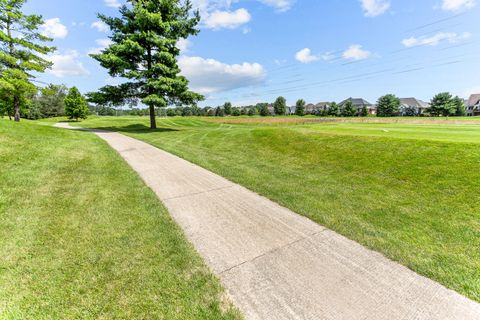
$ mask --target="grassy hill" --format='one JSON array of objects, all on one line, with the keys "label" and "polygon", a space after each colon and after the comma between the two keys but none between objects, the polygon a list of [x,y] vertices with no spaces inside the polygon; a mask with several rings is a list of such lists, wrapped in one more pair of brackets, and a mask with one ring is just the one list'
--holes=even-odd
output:
[{"label": "grassy hill", "polygon": [[266,120],[255,122],[226,123],[232,119],[210,121],[197,118],[172,118],[159,121],[159,129],[153,132],[148,129],[147,118],[93,118],[78,125],[119,131],[176,154],[243,185],[368,247],[383,253],[390,258],[471,298],[480,301],[480,172],[480,125],[458,125],[445,123],[411,124],[406,120],[399,123],[270,123]]}]

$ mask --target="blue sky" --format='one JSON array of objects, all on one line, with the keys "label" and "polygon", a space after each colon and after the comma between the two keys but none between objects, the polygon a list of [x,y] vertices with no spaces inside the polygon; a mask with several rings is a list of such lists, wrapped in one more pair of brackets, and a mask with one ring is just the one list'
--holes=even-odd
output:
[{"label": "blue sky", "polygon": [[[238,105],[272,101],[279,95],[285,96],[290,104],[303,97],[308,102],[339,101],[349,97],[362,97],[374,103],[381,94],[392,93],[404,97],[414,96],[427,101],[436,93],[446,90],[466,98],[469,93],[480,92],[480,3],[475,0],[193,0],[194,5],[202,14],[201,33],[180,43],[183,50],[179,62],[184,74],[190,79],[192,88],[206,95],[207,99],[201,104],[214,106],[229,100]],[[106,84],[117,83],[88,54],[108,45],[108,32],[95,16],[97,12],[116,16],[121,0],[30,0],[25,9],[30,13],[42,14],[45,20],[44,33],[54,38],[54,45],[59,49],[50,58],[55,64],[52,70],[38,78],[42,81],[77,86],[83,92],[93,91]]]}]

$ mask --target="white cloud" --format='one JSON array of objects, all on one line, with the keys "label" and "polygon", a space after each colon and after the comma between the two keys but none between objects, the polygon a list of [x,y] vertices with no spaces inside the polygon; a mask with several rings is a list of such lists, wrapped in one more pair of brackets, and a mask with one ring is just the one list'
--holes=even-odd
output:
[{"label": "white cloud", "polygon": [[443,0],[442,5],[442,9],[446,11],[451,11],[456,12],[472,8],[476,5],[476,0]]},{"label": "white cloud", "polygon": [[295,57],[297,61],[307,64],[316,61],[320,60],[327,61],[333,59],[334,57],[332,53],[327,53],[320,55],[314,55],[312,54],[310,49],[308,48],[304,48],[296,53]]},{"label": "white cloud", "polygon": [[183,53],[189,52],[188,51],[189,49],[192,45],[191,41],[187,39],[182,39],[184,38],[177,40],[177,46],[179,50]]},{"label": "white cloud", "polygon": [[41,31],[44,36],[50,37],[56,39],[61,39],[65,38],[68,34],[68,30],[66,26],[62,24],[59,18],[54,18],[50,19],[47,19],[41,27]]},{"label": "white cloud", "polygon": [[263,3],[269,6],[274,7],[277,11],[282,12],[288,11],[293,5],[295,1],[296,0],[259,0]]},{"label": "white cloud", "polygon": [[452,32],[440,32],[430,37],[422,36],[424,37],[412,37],[402,40],[402,44],[406,47],[424,46],[428,45],[431,46],[435,46],[439,44],[444,41],[447,41],[451,43],[454,43],[471,37],[471,33],[466,32],[461,34],[459,34]]},{"label": "white cloud", "polygon": [[262,65],[256,63],[226,64],[213,59],[206,59],[199,57],[182,56],[179,60],[179,65],[183,74],[190,82],[192,90],[205,94],[221,92],[263,83],[266,77],[266,73]]},{"label": "white cloud", "polygon": [[47,71],[57,77],[62,78],[66,76],[85,76],[89,75],[89,72],[78,59],[78,52],[73,50],[65,53],[66,54],[58,54],[58,53],[47,56],[46,59],[54,63],[53,64],[52,69],[50,69]]},{"label": "white cloud", "polygon": [[99,21],[96,21],[91,24],[91,28],[93,28],[100,32],[104,32],[105,33],[109,31],[109,26],[102,21],[98,20]]},{"label": "white cloud", "polygon": [[91,54],[99,54],[106,48],[112,44],[112,40],[108,38],[101,38],[103,39],[98,39],[95,41],[98,46],[98,47],[90,49],[88,52],[89,56]]},{"label": "white cloud", "polygon": [[391,4],[389,0],[360,0],[364,11],[365,16],[372,17],[378,16],[383,14],[390,8]]},{"label": "white cloud", "polygon": [[241,8],[235,11],[215,11],[208,15],[205,19],[205,27],[216,30],[223,28],[234,29],[249,22],[251,18],[250,14],[245,8]]},{"label": "white cloud", "polygon": [[119,0],[104,0],[105,5],[109,7],[115,8],[119,8],[121,6],[121,2],[120,4]]},{"label": "white cloud", "polygon": [[363,49],[361,45],[351,45],[347,50],[343,52],[342,56],[344,59],[353,60],[363,60],[368,58],[371,56],[371,52],[368,51]]}]

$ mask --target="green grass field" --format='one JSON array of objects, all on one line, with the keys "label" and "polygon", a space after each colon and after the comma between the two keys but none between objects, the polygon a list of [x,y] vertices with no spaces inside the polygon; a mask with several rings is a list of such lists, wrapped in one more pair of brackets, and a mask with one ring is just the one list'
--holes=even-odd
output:
[{"label": "green grass field", "polygon": [[59,129],[38,123],[22,121],[19,125],[0,118],[0,319],[240,319],[239,313],[231,308],[217,279],[213,277],[154,194],[115,152],[93,134]]},{"label": "green grass field", "polygon": [[176,154],[241,184],[368,247],[383,253],[390,258],[471,298],[480,301],[480,169],[480,125],[454,125],[444,121],[424,124],[409,124],[408,119],[395,123],[345,123],[321,123],[313,124],[291,123],[219,123],[197,118],[179,118],[159,120],[159,129],[153,132],[148,129],[148,118],[94,118],[78,124],[85,127],[116,130]]}]

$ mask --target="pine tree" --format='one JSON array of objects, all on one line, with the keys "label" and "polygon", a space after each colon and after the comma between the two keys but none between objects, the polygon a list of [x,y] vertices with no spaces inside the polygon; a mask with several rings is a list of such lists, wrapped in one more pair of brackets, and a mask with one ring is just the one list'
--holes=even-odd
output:
[{"label": "pine tree", "polygon": [[155,108],[163,108],[169,105],[193,104],[204,98],[200,95],[188,90],[188,80],[180,74],[177,58],[180,53],[177,43],[180,39],[185,39],[192,35],[196,35],[199,31],[196,27],[200,19],[198,11],[193,13],[190,1],[172,0],[127,0],[127,5],[120,7],[120,17],[109,17],[99,14],[99,18],[109,26],[112,32],[112,44],[100,54],[92,55],[102,66],[108,70],[111,76],[124,78],[129,80],[117,86],[107,86],[102,88],[99,93],[90,96],[92,101],[118,105],[141,102],[149,107],[151,128],[156,129]]},{"label": "pine tree", "polygon": [[36,87],[31,82],[32,76],[31,72],[44,72],[47,68],[51,67],[51,63],[40,56],[54,51],[55,48],[41,44],[52,40],[38,32],[39,27],[44,23],[42,17],[38,15],[26,15],[22,12],[22,8],[27,0],[0,0],[0,96],[8,96],[10,101],[6,102],[12,106],[6,108],[14,113],[15,121],[20,121],[20,113],[21,107],[25,106],[29,96],[33,95],[36,91]]},{"label": "pine tree", "polygon": [[379,98],[377,102],[377,116],[380,117],[392,117],[397,115],[399,111],[401,103],[399,98],[392,94],[388,94]]}]

